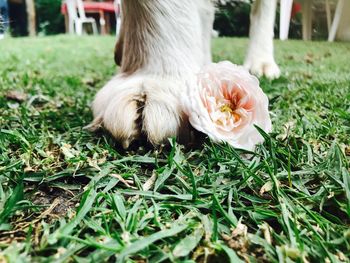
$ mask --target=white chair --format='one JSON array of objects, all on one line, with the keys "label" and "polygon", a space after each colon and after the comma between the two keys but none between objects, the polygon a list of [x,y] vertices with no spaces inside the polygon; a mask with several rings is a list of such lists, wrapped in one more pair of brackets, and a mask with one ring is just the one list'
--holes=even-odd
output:
[{"label": "white chair", "polygon": [[288,39],[289,29],[290,25],[291,13],[293,2],[293,0],[281,0],[280,3],[280,32],[279,34],[280,40],[284,40]]},{"label": "white chair", "polygon": [[[280,36],[279,36],[281,40],[285,40],[289,38],[288,37],[290,23],[293,0],[281,0],[280,3]],[[301,0],[302,6],[302,30],[303,40],[311,40],[312,28],[312,0],[303,0],[302,2]],[[327,12],[328,14],[328,9]]]},{"label": "white chair", "polygon": [[350,3],[349,1],[342,0],[338,0],[332,24],[328,27],[330,27],[329,32],[328,41],[333,42],[336,36],[340,39],[349,41],[350,39]]},{"label": "white chair", "polygon": [[82,35],[84,30],[84,24],[91,24],[93,32],[93,34],[98,34],[97,26],[96,21],[94,18],[90,17],[86,17],[86,16],[82,0],[66,0],[67,9],[68,13],[69,21],[69,33],[72,34],[76,33],[78,35]]},{"label": "white chair", "polygon": [[[325,0],[325,8],[327,20],[327,25],[329,34],[328,37],[328,41],[333,42],[337,34],[338,34],[339,39],[350,40],[350,1],[338,0],[333,20],[332,22],[330,3],[329,5],[329,0]],[[293,0],[280,0],[280,39],[284,40],[288,39],[288,34],[290,22],[290,16],[292,8]],[[312,26],[312,0],[302,0],[302,24],[303,40],[311,40]]]}]

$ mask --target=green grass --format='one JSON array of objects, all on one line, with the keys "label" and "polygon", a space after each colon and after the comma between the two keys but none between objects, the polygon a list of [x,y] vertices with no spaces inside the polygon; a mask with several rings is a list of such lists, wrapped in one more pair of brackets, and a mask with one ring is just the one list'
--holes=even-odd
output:
[{"label": "green grass", "polygon": [[[60,36],[34,39],[8,39],[0,41],[0,262],[201,262],[239,262],[239,259],[252,262],[348,262],[350,257],[350,172],[349,168],[350,100],[349,43],[304,42],[298,41],[276,42],[276,58],[282,69],[282,77],[274,81],[261,80],[261,86],[270,98],[270,106],[274,129],[255,153],[248,156],[225,145],[214,145],[208,139],[200,149],[187,150],[172,139],[169,149],[154,150],[143,147],[127,152],[122,151],[106,134],[92,134],[82,129],[92,118],[89,105],[95,93],[115,72],[112,53],[115,39],[111,37],[81,38]],[[242,64],[247,39],[216,39],[214,43],[213,54],[215,60],[229,60]],[[19,103],[5,96],[11,89],[27,94],[27,98]],[[240,222],[247,227],[247,232],[243,231]]]}]

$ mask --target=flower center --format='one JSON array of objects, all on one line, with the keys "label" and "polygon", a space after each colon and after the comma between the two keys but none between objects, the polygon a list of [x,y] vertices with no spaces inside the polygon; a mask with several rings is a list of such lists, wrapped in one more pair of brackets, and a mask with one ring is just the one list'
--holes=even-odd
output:
[{"label": "flower center", "polygon": [[220,107],[220,111],[224,113],[225,112],[231,113],[232,115],[233,111],[231,107],[229,106],[231,105],[226,104]]},{"label": "flower center", "polygon": [[230,115],[234,118],[234,122],[235,122],[239,121],[241,117],[240,116],[240,115],[235,112],[234,111],[230,106],[229,104],[225,104],[220,107],[220,111],[223,113],[230,113]]}]

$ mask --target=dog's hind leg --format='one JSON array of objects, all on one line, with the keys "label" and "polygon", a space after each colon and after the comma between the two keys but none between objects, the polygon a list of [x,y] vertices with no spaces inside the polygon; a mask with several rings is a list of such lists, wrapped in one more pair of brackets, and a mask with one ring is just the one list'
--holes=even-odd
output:
[{"label": "dog's hind leg", "polygon": [[251,22],[249,35],[250,37],[248,49],[244,65],[254,74],[261,76],[263,75],[271,79],[279,77],[280,73],[280,70],[274,59],[274,46],[273,42],[274,32],[274,23],[277,4],[277,0],[256,0],[252,6],[251,15]]}]

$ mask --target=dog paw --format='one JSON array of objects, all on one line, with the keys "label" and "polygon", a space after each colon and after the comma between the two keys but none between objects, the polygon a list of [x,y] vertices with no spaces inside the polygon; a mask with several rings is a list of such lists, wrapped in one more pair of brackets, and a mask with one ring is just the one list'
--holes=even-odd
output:
[{"label": "dog paw", "polygon": [[181,108],[180,95],[183,88],[182,83],[177,81],[172,80],[141,76],[136,76],[128,77],[118,76],[112,80],[98,92],[93,103],[94,120],[90,126],[92,129],[102,127],[108,131],[121,143],[124,148],[128,148],[133,141],[138,139],[143,135],[154,145],[158,145],[164,143],[170,137],[178,136],[186,121]]},{"label": "dog paw", "polygon": [[244,63],[245,67],[253,74],[259,77],[264,76],[270,79],[275,79],[279,77],[281,72],[277,64],[273,61],[253,60],[249,60]]}]

